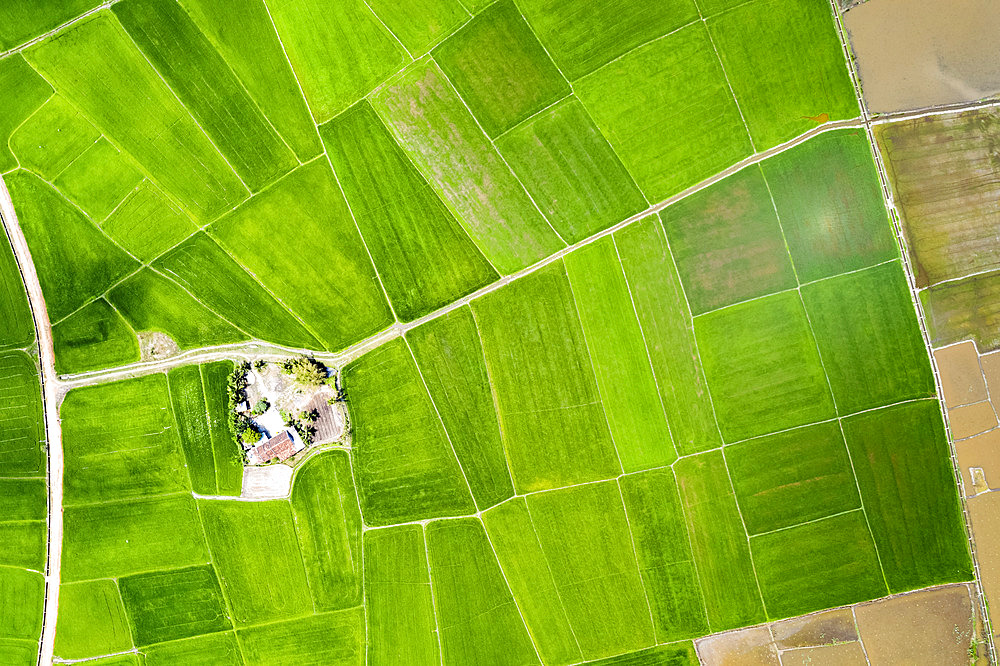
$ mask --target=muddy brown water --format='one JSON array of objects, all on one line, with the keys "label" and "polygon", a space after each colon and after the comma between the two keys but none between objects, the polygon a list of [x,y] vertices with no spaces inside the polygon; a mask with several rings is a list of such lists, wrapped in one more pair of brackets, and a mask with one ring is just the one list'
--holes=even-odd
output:
[{"label": "muddy brown water", "polygon": [[888,112],[982,99],[1000,93],[1000,62],[996,50],[996,37],[1000,32],[1000,3],[995,0],[869,0],[848,10],[844,15],[844,20],[857,61],[865,98],[871,112]]}]

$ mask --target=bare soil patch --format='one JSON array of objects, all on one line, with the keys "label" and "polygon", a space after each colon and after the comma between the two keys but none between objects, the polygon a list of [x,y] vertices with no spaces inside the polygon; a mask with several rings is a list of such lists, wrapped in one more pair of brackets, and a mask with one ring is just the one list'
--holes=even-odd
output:
[{"label": "bare soil patch", "polygon": [[275,464],[261,467],[249,466],[244,468],[243,483],[241,497],[248,499],[270,499],[287,498],[290,492],[293,470],[290,466],[280,464]]},{"label": "bare soil patch", "polygon": [[786,651],[781,654],[781,662],[783,666],[866,666],[867,662],[863,648],[859,642],[850,642],[839,644]]},{"label": "bare soil patch", "polygon": [[934,351],[935,359],[940,373],[945,402],[949,409],[985,400],[988,396],[986,385],[979,363],[979,356],[974,343],[970,341]]},{"label": "bare soil patch", "polygon": [[696,648],[702,663],[717,666],[781,666],[777,650],[771,640],[770,633],[766,626],[749,628],[715,635],[696,641]]},{"label": "bare soil patch", "polygon": [[985,377],[987,387],[991,395],[995,394],[1000,397],[1000,352],[995,352],[980,356],[980,363],[982,371]]},{"label": "bare soil patch", "polygon": [[140,361],[146,361],[159,360],[177,355],[181,351],[176,342],[169,336],[160,332],[139,332],[138,337],[140,348]]},{"label": "bare soil patch", "polygon": [[[1000,598],[1000,492],[988,492],[969,499],[968,505],[980,568],[981,580],[987,600],[995,606]],[[1000,638],[995,629],[994,636]]]},{"label": "bare soil patch", "polygon": [[982,470],[981,475],[984,479],[986,488],[1000,488],[1000,430],[994,430],[956,443],[956,448],[959,466],[962,474],[964,489],[967,497],[971,497],[982,491],[974,489],[973,476],[969,469],[976,468]]},{"label": "bare soil patch", "polygon": [[858,640],[852,613],[849,609],[838,609],[774,623],[772,629],[778,649],[797,648],[826,645]]},{"label": "bare soil patch", "polygon": [[953,438],[959,440],[974,436],[997,427],[997,418],[992,405],[989,401],[985,401],[949,410],[948,417]]}]

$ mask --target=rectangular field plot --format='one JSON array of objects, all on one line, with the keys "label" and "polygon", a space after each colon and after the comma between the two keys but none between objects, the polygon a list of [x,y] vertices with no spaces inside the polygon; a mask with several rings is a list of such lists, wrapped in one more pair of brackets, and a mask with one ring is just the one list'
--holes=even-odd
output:
[{"label": "rectangular field plot", "polygon": [[514,495],[513,484],[508,467],[482,345],[471,310],[466,306],[414,329],[407,334],[407,340],[465,474],[478,507],[488,508]]},{"label": "rectangular field plot", "polygon": [[505,445],[516,490],[520,493],[615,477],[622,472],[610,432],[571,289],[562,262],[556,262],[472,303],[481,333],[491,380],[496,394]]},{"label": "rectangular field plot", "polygon": [[0,567],[8,566],[22,568],[41,572],[44,568],[46,553],[46,521],[24,521],[22,522],[0,522]]},{"label": "rectangular field plot", "polygon": [[66,464],[64,488],[66,505],[130,498],[190,490],[190,483],[170,404],[166,377],[162,373],[131,380],[76,389],[68,394],[61,407],[60,416],[63,423],[63,446]]},{"label": "rectangular field plot", "polygon": [[796,147],[778,154],[762,162],[761,167],[771,192],[799,280],[804,283],[877,264],[898,257],[898,249],[886,212],[870,146],[863,130],[845,129],[821,134]]},{"label": "rectangular field plot", "polygon": [[188,494],[146,499],[132,499],[124,501],[65,508],[62,580],[68,582],[97,578],[122,576],[138,572],[203,564],[208,561],[208,552],[195,500]]},{"label": "rectangular field plot", "polygon": [[562,248],[565,244],[546,222],[522,186],[473,117],[445,76],[432,60],[425,59],[415,63],[385,85],[371,97],[372,104],[416,166],[451,210],[486,257],[501,273],[511,274]]},{"label": "rectangular field plot", "polygon": [[45,479],[0,479],[0,521],[20,521],[33,520],[44,521],[47,517],[47,489]]},{"label": "rectangular field plot", "polygon": [[620,491],[615,481],[531,495],[527,499],[527,506],[541,546],[580,648],[586,659],[604,657],[649,646],[654,643],[654,631],[649,603],[633,550],[632,538]]},{"label": "rectangular field plot", "polygon": [[644,197],[608,142],[577,99],[571,97],[540,113],[497,139],[496,146],[559,235],[569,243],[578,242],[644,209],[646,205]]},{"label": "rectangular field plot", "polygon": [[118,582],[125,609],[130,620],[133,639],[138,646],[229,630],[232,626],[215,571],[210,565],[190,568],[155,572],[123,577]]},{"label": "rectangular field plot", "polygon": [[50,319],[57,322],[105,290],[115,282],[137,268],[139,264],[118,247],[52,187],[25,171],[19,171],[6,177],[5,181],[15,202],[15,208],[19,223],[27,240],[33,261],[37,269]]},{"label": "rectangular field plot", "polygon": [[830,390],[804,309],[796,292],[790,291],[730,307],[696,318],[694,325],[721,430],[728,443],[836,416]]},{"label": "rectangular field plot", "polygon": [[506,583],[483,527],[478,519],[458,519],[432,522],[427,527],[427,549],[444,661],[451,663],[493,663],[522,664],[539,663],[532,643],[518,608]]},{"label": "rectangular field plot", "polygon": [[0,60],[0,89],[4,90],[8,101],[0,111],[0,173],[16,168],[18,164],[10,150],[9,139],[12,132],[18,127],[48,99],[52,93],[52,89],[24,60],[19,54],[14,54]]},{"label": "rectangular field plot", "polygon": [[142,261],[147,262],[179,243],[198,229],[192,220],[173,203],[149,180],[144,180],[127,196],[101,225],[102,229],[126,250]]},{"label": "rectangular field plot", "polygon": [[51,182],[72,162],[87,150],[101,137],[101,133],[67,101],[59,95],[54,95],[10,136],[9,145],[21,166]]},{"label": "rectangular field plot", "polygon": [[659,201],[725,168],[752,153],[751,144],[704,25],[699,22],[641,47],[575,83],[574,89],[650,201]]},{"label": "rectangular field plot", "polygon": [[24,52],[30,63],[44,74],[68,100],[81,109],[107,137],[125,150],[168,191],[172,193],[196,219],[207,222],[246,197],[247,191],[230,167],[110,13],[103,13],[78,23],[55,38],[44,41]]},{"label": "rectangular field plot", "polygon": [[297,471],[291,501],[296,531],[315,607],[319,611],[334,610],[355,606],[361,602],[361,517],[347,453],[343,451],[332,451],[313,456]]},{"label": "rectangular field plot", "polygon": [[200,368],[196,365],[172,368],[168,374],[170,400],[193,491],[198,494],[211,495],[218,494],[215,464],[211,435],[207,418],[205,397]]},{"label": "rectangular field plot", "polygon": [[104,220],[127,195],[136,188],[143,179],[142,175],[127,156],[102,137],[61,172],[54,182],[57,188],[74,201],[94,220]]},{"label": "rectangular field plot", "polygon": [[873,268],[802,287],[802,295],[830,381],[839,411],[844,414],[914,398],[933,396],[936,389],[927,351],[921,333],[902,266],[897,261]]},{"label": "rectangular field plot", "polygon": [[[235,632],[208,634],[192,638],[150,646],[143,649],[144,659],[144,666],[172,666],[178,664],[210,664],[214,666],[243,666],[244,662]],[[99,666],[105,666],[102,662]]]},{"label": "rectangular field plot", "polygon": [[0,311],[5,315],[0,321],[0,348],[11,347],[25,347],[34,340],[34,325],[19,267],[5,231],[0,236]]},{"label": "rectangular field plot", "polygon": [[347,393],[354,427],[354,462],[361,507],[366,525],[384,525],[443,516],[473,514],[476,509],[462,470],[413,360],[404,342],[397,339],[364,356],[344,369],[344,388]]},{"label": "rectangular field plot", "polygon": [[710,630],[714,632],[757,623],[766,619],[758,587],[746,535],[727,472],[725,459],[720,452],[709,452],[680,460],[674,467],[693,552],[704,597]]},{"label": "rectangular field plot", "polygon": [[592,662],[588,662],[589,666],[699,666],[700,662],[692,642],[688,641],[653,647],[642,650]]},{"label": "rectangular field plot", "polygon": [[889,590],[893,593],[948,582],[972,580],[973,572],[964,532],[964,525],[939,406],[936,400],[924,400],[886,408],[847,418],[843,424],[866,511],[880,556]]},{"label": "rectangular field plot", "polygon": [[726,448],[725,455],[743,518],[749,535],[780,529],[860,507],[860,499],[846,446],[838,423],[833,421],[756,439]]},{"label": "rectangular field plot", "polygon": [[[237,627],[297,617],[313,612],[313,606],[289,504],[285,501],[253,502],[207,500],[197,503],[221,584]],[[260,553],[269,553],[268,575],[260,575]]]},{"label": "rectangular field plot", "polygon": [[459,0],[367,0],[367,4],[400,41],[409,52],[415,55],[422,55],[435,43],[449,35],[471,16]]},{"label": "rectangular field plot", "polygon": [[313,663],[334,666],[362,666],[365,662],[365,636],[364,615],[361,608],[318,615],[303,619],[286,622],[281,622],[239,630],[238,634],[247,666],[270,666],[274,664],[296,664]]},{"label": "rectangular field plot", "polygon": [[119,591],[115,581],[105,579],[60,585],[59,594],[59,610],[54,651],[56,657],[63,659],[81,659],[130,650],[133,646],[129,626]]},{"label": "rectangular field plot", "polygon": [[30,357],[22,352],[8,352],[0,355],[0,399],[7,408],[0,413],[0,477],[42,477],[46,476],[45,433],[43,419],[42,402],[37,367]]},{"label": "rectangular field plot", "polygon": [[406,156],[368,103],[363,101],[323,126],[320,131],[355,218],[397,315],[402,321],[410,321],[457,299],[499,278],[496,272]]},{"label": "rectangular field plot", "polygon": [[365,602],[367,608],[368,658],[369,663],[398,663],[427,664],[440,662],[436,619],[433,602],[422,525],[408,525],[399,527],[367,531],[364,535],[364,555]]},{"label": "rectangular field plot", "polygon": [[759,2],[745,3],[706,22],[758,152],[792,138],[821,122],[859,116],[859,108],[835,29],[831,8],[825,3],[817,3],[810,0],[766,0]]},{"label": "rectangular field plot", "polygon": [[677,453],[683,455],[717,447],[721,441],[701,363],[686,299],[659,219],[655,216],[640,221],[616,233],[614,237],[642,329]]},{"label": "rectangular field plot", "polygon": [[751,538],[750,542],[769,618],[782,618],[885,596],[887,591],[872,538],[862,511],[858,510],[804,525]]},{"label": "rectangular field plot", "polygon": [[534,35],[512,0],[501,0],[480,13],[433,51],[433,56],[490,137],[495,137],[535,113],[570,93],[570,87]]},{"label": "rectangular field plot", "polygon": [[613,239],[604,238],[565,257],[566,267],[612,436],[625,473],[673,463],[676,455],[643,335]]},{"label": "rectangular field plot", "polygon": [[974,339],[980,351],[994,350],[1000,347],[1000,272],[995,271],[961,279],[957,281],[933,286],[921,292],[920,296],[927,318],[928,331],[934,346],[943,346],[966,339]]},{"label": "rectangular field plot", "polygon": [[41,632],[45,584],[42,574],[15,568],[0,566],[0,592],[3,596],[4,602],[0,607],[0,639],[24,639],[36,642]]},{"label": "rectangular field plot", "polygon": [[232,432],[228,424],[229,407],[228,400],[228,378],[234,368],[233,361],[223,360],[200,365],[207,409],[208,421],[215,461],[215,470],[219,494],[237,496],[241,493],[244,457],[242,449],[234,440]]},{"label": "rectangular field plot", "polygon": [[752,166],[665,209],[661,215],[692,312],[696,315],[749,299],[796,287],[796,277],[785,246],[785,240],[765,181],[758,167]]}]

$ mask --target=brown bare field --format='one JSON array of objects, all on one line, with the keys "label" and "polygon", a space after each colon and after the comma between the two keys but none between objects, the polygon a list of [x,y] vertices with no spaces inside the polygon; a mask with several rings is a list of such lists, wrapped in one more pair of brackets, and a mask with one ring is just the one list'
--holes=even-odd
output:
[{"label": "brown bare field", "polygon": [[743,629],[715,635],[696,641],[696,647],[701,663],[716,666],[781,666],[777,650],[772,642],[770,633],[767,626]]},{"label": "brown bare field", "polygon": [[[1000,599],[1000,492],[988,492],[969,499],[968,506],[980,568],[980,578],[987,601]],[[1000,638],[994,629],[994,639]]]},{"label": "brown bare field", "polygon": [[965,339],[975,340],[981,350],[992,350],[1000,348],[1000,271],[991,271],[984,274],[978,274],[955,281],[931,286],[920,294],[928,317],[928,328],[934,345],[942,345]]},{"label": "brown bare field", "polygon": [[980,99],[1000,92],[1000,61],[996,59],[994,40],[1000,29],[1000,6],[993,0],[870,0],[851,9],[843,16],[850,41],[857,58],[864,96],[872,112],[896,111]]},{"label": "brown bare field", "polygon": [[934,355],[941,379],[945,402],[949,409],[985,400],[988,396],[987,389],[980,366],[979,355],[972,341],[935,350]]},{"label": "brown bare field", "polygon": [[864,666],[868,663],[863,649],[860,643],[856,642],[794,650],[782,653],[781,658],[782,666]]},{"label": "brown bare field", "polygon": [[858,640],[852,612],[848,609],[836,609],[774,623],[772,630],[775,642],[779,649],[800,648],[833,644]]},{"label": "brown bare field", "polygon": [[951,427],[952,435],[955,440],[961,440],[991,430],[997,426],[997,418],[992,404],[988,401],[984,401],[950,410],[948,416]]},{"label": "brown bare field", "polygon": [[997,395],[1000,395],[1000,352],[981,355],[980,360],[980,365],[984,375],[988,389],[991,393],[996,390]]},{"label": "brown bare field", "polygon": [[956,443],[956,448],[959,466],[962,474],[964,491],[967,497],[973,497],[976,493],[970,468],[981,468],[987,488],[1000,488],[1000,430],[994,430]]}]

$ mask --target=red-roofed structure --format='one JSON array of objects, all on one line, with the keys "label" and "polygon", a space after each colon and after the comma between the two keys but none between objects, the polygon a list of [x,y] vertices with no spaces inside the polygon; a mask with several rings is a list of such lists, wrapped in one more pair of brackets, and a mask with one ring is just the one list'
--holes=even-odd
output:
[{"label": "red-roofed structure", "polygon": [[296,453],[295,445],[286,429],[279,434],[269,439],[254,446],[252,450],[259,462],[264,463],[276,458],[279,462],[283,462]]}]

